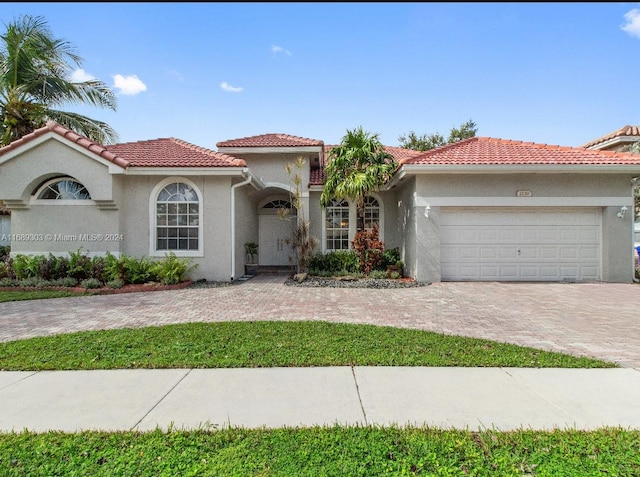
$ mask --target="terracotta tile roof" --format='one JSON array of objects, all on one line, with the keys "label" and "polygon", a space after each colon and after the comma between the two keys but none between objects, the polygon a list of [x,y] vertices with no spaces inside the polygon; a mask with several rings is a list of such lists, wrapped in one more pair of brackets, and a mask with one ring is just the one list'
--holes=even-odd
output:
[{"label": "terracotta tile roof", "polygon": [[[394,157],[394,159],[398,162],[403,159],[414,157],[423,153],[424,152],[392,146],[384,146],[385,150]],[[325,145],[324,147],[325,157],[327,157],[328,153],[333,148],[337,145]]]},{"label": "terracotta tile roof", "polygon": [[640,126],[636,126],[626,125],[621,128],[617,130],[607,134],[601,137],[583,144],[581,147],[585,148],[589,148],[594,146],[605,142],[618,137],[625,137],[632,136],[636,137],[640,140]]},{"label": "terracotta tile roof", "polygon": [[45,126],[30,133],[0,149],[0,156],[9,152],[49,132],[53,132],[77,144],[107,160],[121,167],[126,168],[130,166],[141,167],[246,167],[246,161],[231,156],[206,149],[175,138],[167,138],[103,146],[73,132],[52,121],[48,121]]},{"label": "terracotta tile roof", "polygon": [[246,167],[245,161],[226,154],[217,152],[174,138],[162,138],[150,140],[124,143],[106,146],[109,151],[127,159],[130,166],[137,167]]},{"label": "terracotta tile roof", "polygon": [[125,168],[129,165],[126,160],[113,153],[108,151],[104,146],[94,142],[72,131],[67,129],[53,121],[48,121],[44,127],[37,129],[4,147],[0,148],[0,156],[5,154],[49,132],[53,132],[81,146],[103,158],[121,167]]},{"label": "terracotta tile roof", "polygon": [[[423,152],[392,146],[384,146],[386,151],[392,155],[396,161],[400,162],[407,159],[420,155]],[[324,168],[316,168],[310,170],[310,178],[309,185],[323,185],[326,175]],[[336,145],[325,145],[324,147],[325,157],[327,157],[328,152]]]},{"label": "terracotta tile roof", "polygon": [[425,165],[635,165],[640,166],[640,155],[625,153],[559,146],[484,137],[476,137],[436,148],[408,159],[401,160],[400,164]]},{"label": "terracotta tile roof", "polygon": [[246,137],[219,142],[215,145],[218,147],[294,147],[317,146],[323,146],[323,141],[283,134],[275,133],[270,133],[261,135]]}]

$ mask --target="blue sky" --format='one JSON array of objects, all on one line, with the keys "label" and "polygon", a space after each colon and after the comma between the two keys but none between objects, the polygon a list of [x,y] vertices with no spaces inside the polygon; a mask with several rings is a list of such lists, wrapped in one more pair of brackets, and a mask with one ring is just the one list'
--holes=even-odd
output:
[{"label": "blue sky", "polygon": [[640,123],[640,3],[180,3],[3,3],[0,13],[1,28],[22,13],[44,16],[55,36],[73,43],[84,60],[82,73],[100,79],[118,91],[118,112],[83,107],[67,108],[108,122],[119,133],[121,142],[173,136],[214,150],[217,141],[252,135],[277,132],[323,140],[328,144],[338,143],[347,130],[358,126],[377,134],[386,145],[399,145],[398,137],[411,131],[421,134],[438,132],[446,136],[451,128],[472,118],[478,125],[478,135],[575,147],[628,124]]}]

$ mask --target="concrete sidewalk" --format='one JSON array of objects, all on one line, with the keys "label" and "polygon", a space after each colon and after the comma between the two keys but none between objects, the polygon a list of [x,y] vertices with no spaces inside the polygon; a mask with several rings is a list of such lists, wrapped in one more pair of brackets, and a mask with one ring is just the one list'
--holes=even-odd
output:
[{"label": "concrete sidewalk", "polygon": [[318,425],[427,425],[433,427],[477,430],[491,428],[502,430],[570,428],[586,430],[606,426],[640,429],[640,370],[630,368],[600,369],[454,368],[409,367],[319,367],[315,368],[191,369],[76,371],[19,372],[0,372],[0,431],[30,431],[131,430],[220,428],[231,427],[302,427]]}]

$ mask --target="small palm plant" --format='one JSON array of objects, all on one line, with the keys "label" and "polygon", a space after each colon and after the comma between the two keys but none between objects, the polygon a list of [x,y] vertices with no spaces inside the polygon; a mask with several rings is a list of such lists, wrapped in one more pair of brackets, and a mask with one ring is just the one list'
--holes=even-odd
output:
[{"label": "small palm plant", "polygon": [[255,264],[255,257],[257,257],[258,253],[258,244],[253,242],[248,242],[246,243],[245,244],[245,251],[247,255],[249,258],[248,263],[253,264]]}]

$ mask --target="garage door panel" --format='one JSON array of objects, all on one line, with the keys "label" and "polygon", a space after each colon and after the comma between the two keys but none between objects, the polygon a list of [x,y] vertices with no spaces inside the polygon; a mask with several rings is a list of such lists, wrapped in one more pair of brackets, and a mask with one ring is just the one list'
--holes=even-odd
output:
[{"label": "garage door panel", "polygon": [[503,280],[507,281],[528,280],[556,281],[567,280],[577,281],[598,280],[600,275],[600,256],[601,214],[599,208],[564,211],[548,209],[541,209],[466,211],[444,210],[441,219],[441,268],[443,280]]}]

